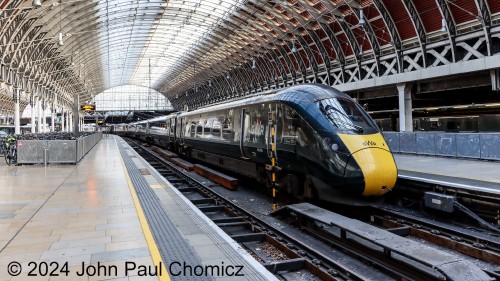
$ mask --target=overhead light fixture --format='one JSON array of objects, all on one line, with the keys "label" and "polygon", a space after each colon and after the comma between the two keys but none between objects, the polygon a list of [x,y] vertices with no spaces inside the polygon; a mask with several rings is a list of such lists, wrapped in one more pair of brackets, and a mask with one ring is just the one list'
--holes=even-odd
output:
[{"label": "overhead light fixture", "polygon": [[459,106],[453,106],[454,109],[460,109],[466,108],[470,107],[467,105],[461,105]]},{"label": "overhead light fixture", "polygon": [[212,83],[212,81],[210,80],[208,80],[208,86],[211,87]]},{"label": "overhead light fixture", "polygon": [[360,9],[359,12],[359,24],[364,25],[366,22],[364,17],[364,13],[363,9]]},{"label": "overhead light fixture", "polygon": [[226,77],[228,79],[230,79],[230,75],[228,71]]},{"label": "overhead light fixture", "polygon": [[291,49],[292,53],[296,53],[297,51],[295,44],[295,41],[292,41],[292,48]]},{"label": "overhead light fixture", "polygon": [[489,107],[496,106],[500,106],[500,103],[494,103],[492,104],[486,104],[485,106]]},{"label": "overhead light fixture", "polygon": [[41,1],[42,0],[33,0],[32,6],[35,8],[40,8],[42,6]]},{"label": "overhead light fixture", "polygon": [[442,25],[441,32],[447,32],[447,26],[445,18],[442,18]]},{"label": "overhead light fixture", "polygon": [[256,68],[256,63],[255,59],[252,60],[252,64],[251,68],[254,69]]},{"label": "overhead light fixture", "polygon": [[431,107],[433,108],[426,108],[427,111],[437,110],[440,108],[436,107]]},{"label": "overhead light fixture", "polygon": [[63,35],[60,31],[58,38],[58,44],[59,46],[63,46],[64,42],[63,41]]}]

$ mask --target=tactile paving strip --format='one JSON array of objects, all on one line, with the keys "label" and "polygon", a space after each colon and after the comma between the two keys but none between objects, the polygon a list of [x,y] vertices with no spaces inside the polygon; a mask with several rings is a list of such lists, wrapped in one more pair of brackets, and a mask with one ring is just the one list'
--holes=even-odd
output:
[{"label": "tactile paving strip", "polygon": [[[118,141],[118,146],[120,151],[141,205],[163,260],[167,269],[169,268],[169,263],[174,261],[194,265],[201,265],[202,261],[189,243],[178,230],[163,208],[159,199],[151,188],[146,180],[143,176],[140,171],[126,151],[122,144]],[[174,276],[170,275],[171,280],[200,280],[200,277],[192,276]],[[211,276],[203,276],[203,280],[214,280]]]}]

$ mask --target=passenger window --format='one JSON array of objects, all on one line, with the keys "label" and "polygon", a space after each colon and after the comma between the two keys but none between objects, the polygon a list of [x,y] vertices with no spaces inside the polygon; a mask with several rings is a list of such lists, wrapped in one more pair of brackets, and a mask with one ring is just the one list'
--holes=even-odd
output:
[{"label": "passenger window", "polygon": [[267,110],[266,105],[262,104],[260,105],[256,105],[252,106],[246,111],[245,124],[245,137],[244,141],[251,143],[265,143],[265,135],[267,123]]},{"label": "passenger window", "polygon": [[225,115],[221,117],[222,133],[222,137],[224,140],[228,140],[232,141],[234,137],[233,128],[233,111],[232,109],[227,111]]},{"label": "passenger window", "polygon": [[197,120],[195,127],[196,125],[196,137],[202,137],[203,133],[203,131],[204,121],[200,121],[202,120],[198,121]]},{"label": "passenger window", "polygon": [[295,124],[298,122],[300,123],[300,118],[298,114],[291,108],[287,106],[284,106],[284,116],[285,118],[283,119],[284,123],[283,132],[283,136],[295,136],[296,134],[296,130],[299,124]]}]

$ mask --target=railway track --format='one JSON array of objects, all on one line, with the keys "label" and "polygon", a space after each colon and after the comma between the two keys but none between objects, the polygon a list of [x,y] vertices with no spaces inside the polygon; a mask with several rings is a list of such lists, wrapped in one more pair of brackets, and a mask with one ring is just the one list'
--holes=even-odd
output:
[{"label": "railway track", "polygon": [[[276,227],[274,223],[256,216],[230,201],[225,199],[199,181],[189,176],[180,168],[167,161],[151,150],[135,142],[128,140],[132,147],[162,175],[169,181],[232,238],[239,243],[267,268],[283,280],[297,280],[298,275],[303,280],[377,280],[381,279],[404,280],[443,280],[443,276],[423,267],[413,266],[407,267],[402,265],[400,260],[382,255],[372,248],[357,245],[353,248],[351,239],[339,239],[324,231],[325,227],[312,220],[294,228],[293,226],[283,227]],[[391,224],[393,217],[384,216],[372,216],[373,223],[377,223],[381,226],[402,229],[407,226],[400,226],[402,219]],[[341,257],[343,255],[348,255],[356,261],[369,266],[370,270],[362,266],[354,266]],[[304,235],[308,237],[313,237],[313,242],[304,239]],[[496,271],[490,271],[490,276],[496,276]]]},{"label": "railway track", "polygon": [[366,276],[341,265],[319,253],[309,248],[306,244],[285,235],[278,229],[215,193],[199,181],[189,176],[178,167],[167,161],[152,151],[131,140],[126,140],[131,146],[135,150],[154,168],[206,215],[224,231],[237,242],[241,244],[254,258],[264,264],[267,269],[276,274],[283,280],[298,280],[296,276],[300,276],[300,280],[366,280]]},{"label": "railway track", "polygon": [[493,224],[500,225],[500,195],[489,192],[489,189],[467,189],[454,186],[448,186],[444,184],[434,184],[412,179],[406,179],[398,178],[398,182],[397,186],[392,193],[387,194],[387,198],[395,202],[405,199],[412,201],[418,201],[423,198],[425,192],[435,192],[455,196],[457,201],[467,207],[482,218]]},{"label": "railway track", "polygon": [[500,242],[499,235],[485,230],[463,225],[454,225],[447,223],[440,222],[439,220],[431,219],[407,213],[398,208],[392,208],[385,206],[375,206],[369,219],[370,223],[387,229],[392,232],[402,236],[412,236],[432,243],[464,254],[489,263],[500,265]]}]

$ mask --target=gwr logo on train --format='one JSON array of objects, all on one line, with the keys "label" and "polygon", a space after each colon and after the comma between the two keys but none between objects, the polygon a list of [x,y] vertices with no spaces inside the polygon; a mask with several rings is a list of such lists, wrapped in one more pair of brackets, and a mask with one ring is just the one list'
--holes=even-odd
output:
[{"label": "gwr logo on train", "polygon": [[376,143],[373,141],[368,140],[368,141],[363,142],[363,146],[376,146]]}]

